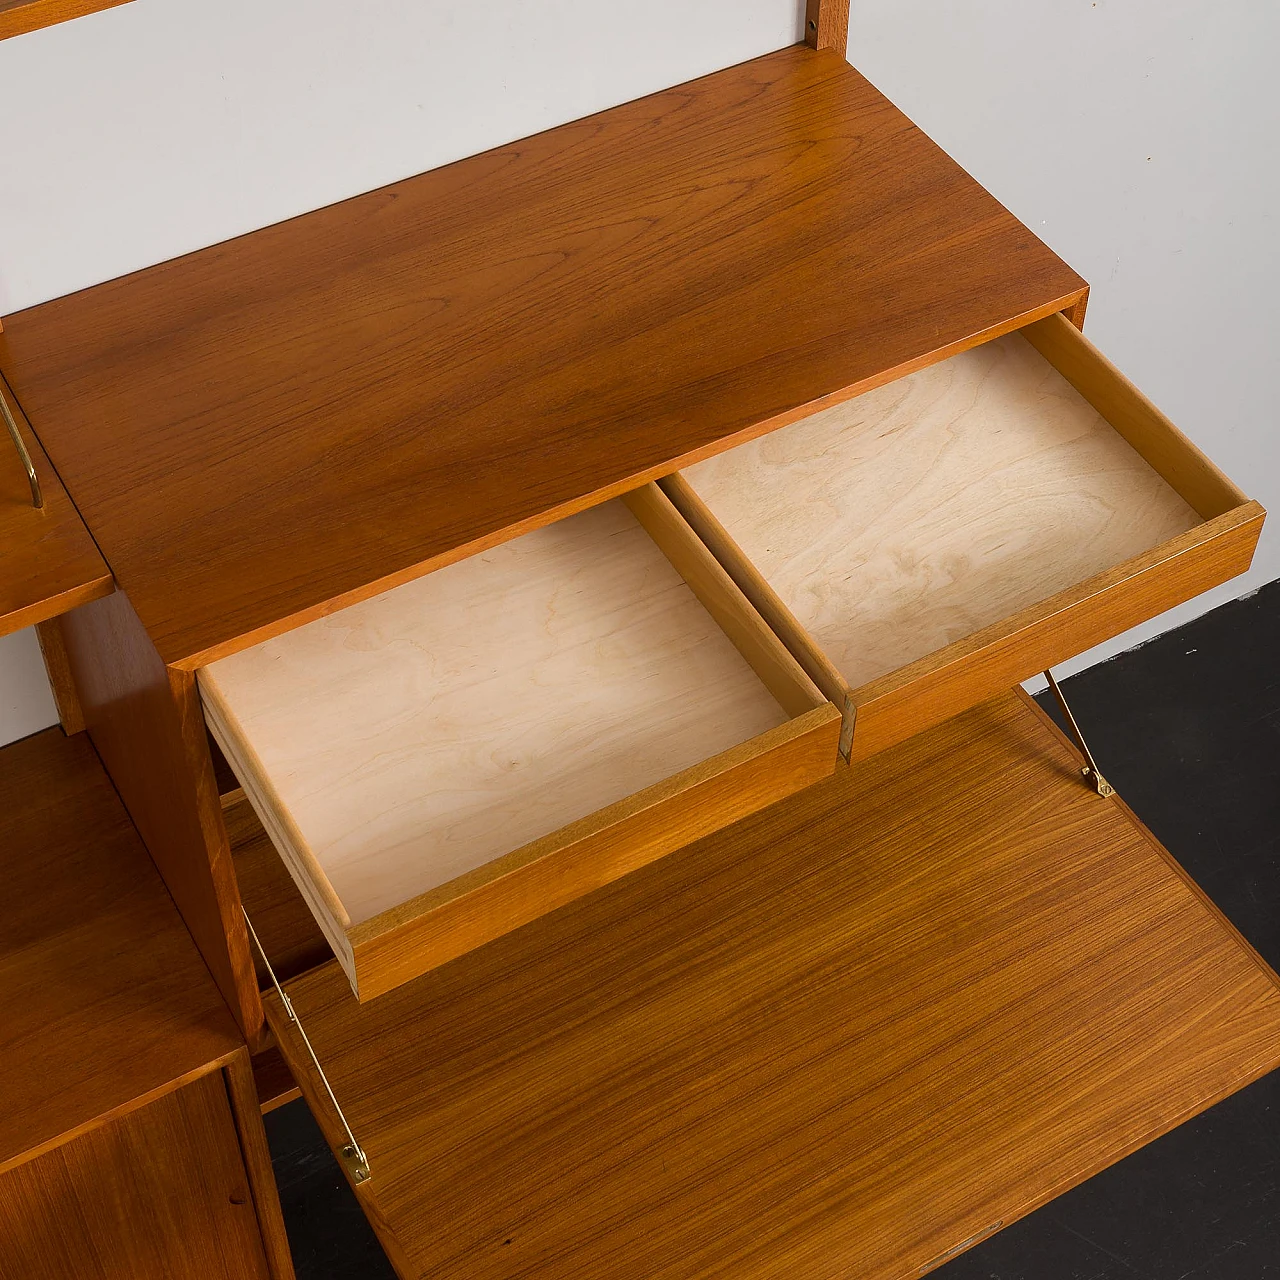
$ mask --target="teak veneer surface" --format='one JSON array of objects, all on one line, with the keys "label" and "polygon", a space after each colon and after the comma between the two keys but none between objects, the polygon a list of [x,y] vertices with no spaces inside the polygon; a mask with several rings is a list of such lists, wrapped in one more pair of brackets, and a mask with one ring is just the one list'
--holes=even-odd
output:
[{"label": "teak veneer surface", "polygon": [[59,618],[59,629],[87,731],[210,971],[253,1049],[263,1028],[252,956],[221,814],[220,800],[194,673],[165,667],[125,593],[118,591]]},{"label": "teak veneer surface", "polygon": [[[0,1280],[270,1280],[254,1203],[222,1074],[216,1071],[0,1177]],[[277,1276],[294,1276],[288,1262]],[[63,1046],[74,1058],[74,1044]]]},{"label": "teak veneer surface", "polygon": [[43,508],[34,508],[26,472],[4,426],[0,422],[0,636],[42,621],[113,591],[111,574],[9,388],[0,378],[0,394],[8,404],[36,470],[44,501]]},{"label": "teak veneer surface", "polygon": [[289,854],[320,871],[345,916],[342,927],[360,923],[788,721],[787,715],[632,514],[615,499],[214,663],[199,674],[201,690],[218,731],[231,736],[273,805]]},{"label": "teak veneer surface", "polygon": [[1201,517],[1021,335],[1011,333],[688,468],[684,477],[852,688],[856,688],[1193,528]]},{"label": "teak veneer surface", "polygon": [[85,735],[68,738],[56,727],[3,748],[0,759],[0,1039],[0,1170],[16,1163],[232,1053],[242,1043],[230,1015]]},{"label": "teak veneer surface", "polygon": [[[1007,694],[383,997],[360,1007],[336,963],[296,979],[288,989],[372,1167],[358,1194],[402,1276],[498,1280],[708,1277],[897,1280],[937,1266],[954,1248],[1017,1217],[1280,1063],[1280,997],[1272,975],[1120,803],[1099,798],[1080,782],[1077,760],[1050,724],[1020,696]],[[278,1000],[268,996],[267,1017],[331,1143],[344,1141]]]},{"label": "teak veneer surface", "polygon": [[833,51],[796,46],[168,263],[5,318],[0,363],[166,664],[192,667],[618,492],[812,408],[1079,301],[1086,284]]}]

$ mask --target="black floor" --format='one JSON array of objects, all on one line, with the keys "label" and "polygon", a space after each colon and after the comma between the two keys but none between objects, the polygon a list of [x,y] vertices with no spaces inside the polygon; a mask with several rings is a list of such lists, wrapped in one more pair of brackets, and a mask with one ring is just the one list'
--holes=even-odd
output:
[{"label": "black floor", "polygon": [[[1104,775],[1270,963],[1280,969],[1280,581],[1228,606],[1063,683]],[[946,1280],[1280,1280],[1280,1077],[1278,1071],[932,1273]],[[367,1280],[394,1275],[302,1103],[294,1103],[267,1117],[267,1126],[299,1280],[359,1275]]]}]

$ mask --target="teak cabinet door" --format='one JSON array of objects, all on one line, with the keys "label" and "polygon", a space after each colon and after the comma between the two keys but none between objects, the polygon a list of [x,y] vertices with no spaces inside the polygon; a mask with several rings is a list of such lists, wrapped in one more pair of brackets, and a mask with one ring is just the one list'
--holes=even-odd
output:
[{"label": "teak cabinet door", "polygon": [[173,1093],[73,1140],[0,1177],[0,1280],[250,1280],[269,1279],[251,1193],[221,1072],[215,1070]]}]

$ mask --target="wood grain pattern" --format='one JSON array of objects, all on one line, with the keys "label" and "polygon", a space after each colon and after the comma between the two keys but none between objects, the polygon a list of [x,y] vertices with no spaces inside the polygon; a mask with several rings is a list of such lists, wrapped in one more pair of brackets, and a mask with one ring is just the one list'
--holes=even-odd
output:
[{"label": "wood grain pattern", "polygon": [[[333,958],[333,951],[273,843],[242,791],[233,798],[225,797],[224,813],[237,884],[244,905],[279,977],[288,978]],[[269,977],[256,950],[253,956],[259,988],[269,986]]]},{"label": "wood grain pattern", "polygon": [[84,714],[76,687],[60,619],[55,617],[36,624],[37,639],[62,728],[68,734],[80,733],[86,728]]},{"label": "wood grain pattern", "polygon": [[[537,914],[539,897],[530,887],[556,868],[547,897],[563,901],[677,845],[671,832],[692,822],[699,834],[734,815],[729,791],[665,833],[627,839],[622,824],[658,805],[677,809],[712,792],[690,770],[721,771],[738,744],[762,739],[740,762],[778,766],[777,777],[737,784],[745,809],[796,788],[797,766],[812,768],[812,743],[790,746],[830,721],[821,696],[687,529],[675,543],[679,517],[655,490],[643,506],[651,523],[665,514],[663,539],[693,572],[710,613],[623,503],[602,505],[214,664],[198,676],[211,728],[363,999],[380,985],[371,970],[357,981],[363,958],[383,954],[394,931],[397,951],[449,958],[453,947]],[[444,906],[490,885],[482,925],[461,930]],[[764,664],[798,714],[794,724],[741,654]],[[740,654],[711,612],[734,623]],[[546,857],[571,842],[584,856]]]},{"label": "wood grain pattern", "polygon": [[1158,473],[1205,519],[1216,517],[1248,501],[1247,495],[1233,483],[1128,379],[1069,322],[1059,314],[1028,326],[1022,332],[1028,341]]},{"label": "wood grain pattern", "polygon": [[165,663],[191,668],[581,508],[849,394],[1073,303],[1085,283],[832,51],[797,46],[259,232],[6,318],[0,362]]},{"label": "wood grain pattern", "polygon": [[1074,304],[1057,313],[1064,316],[1077,330],[1083,331],[1089,298],[1089,291],[1087,287]]},{"label": "wood grain pattern", "polygon": [[822,705],[823,695],[794,658],[660,488],[653,482],[624,496],[623,501],[719,628],[737,649],[788,716],[799,716]]},{"label": "wood grain pattern", "polygon": [[86,736],[68,738],[56,727],[3,748],[0,758],[0,1008],[0,1171],[133,1106],[234,1052],[241,1042],[230,1016]]},{"label": "wood grain pattern", "polygon": [[91,739],[222,993],[253,1049],[262,1029],[261,1007],[193,675],[165,668],[123,591],[65,614],[62,623],[70,663]]},{"label": "wood grain pattern", "polygon": [[[258,1092],[258,1076],[246,1047],[242,1046],[224,1065],[222,1075],[239,1141],[244,1168],[257,1218],[261,1242],[271,1280],[296,1280],[268,1143],[262,1121],[263,1109]],[[288,1099],[278,1096],[273,1101],[277,1105]]]},{"label": "wood grain pattern", "polygon": [[847,47],[850,12],[850,0],[807,0],[806,9],[805,41],[808,46],[817,50],[830,49],[843,58],[847,56]]},{"label": "wood grain pattern", "polygon": [[[352,1001],[336,964],[290,983],[291,994],[370,1160],[373,1179],[355,1190],[402,1275],[479,1280],[714,1277],[891,1280],[929,1270],[961,1243],[1016,1218],[1280,1063],[1280,994],[1272,977],[1121,807],[1080,785],[1076,758],[1022,699],[1007,694],[430,974],[366,1007]],[[273,996],[267,1014],[330,1141],[339,1140],[332,1115]]]},{"label": "wood grain pattern", "polygon": [[854,689],[1194,527],[1197,513],[1020,335],[1008,335],[686,470],[685,478]]},{"label": "wood grain pattern", "polygon": [[45,500],[42,509],[33,508],[27,476],[6,432],[0,424],[0,636],[10,633],[112,592],[113,582],[109,571],[7,383],[0,379],[0,393],[9,405],[36,470]]},{"label": "wood grain pattern", "polygon": [[681,472],[675,472],[659,481],[659,486],[687,525],[699,538],[721,565],[773,632],[796,657],[813,682],[846,717],[846,734],[842,735],[841,754],[848,754],[847,733],[852,730],[854,708],[847,680],[819,647],[757,566],[734,540]]},{"label": "wood grain pattern", "polygon": [[0,39],[9,38],[123,4],[129,0],[0,0]]},{"label": "wood grain pattern", "polygon": [[[237,1280],[270,1280],[249,1187],[221,1073],[217,1070],[149,1105],[0,1177],[0,1277],[4,1280]],[[276,1278],[293,1277],[291,1267]]]},{"label": "wood grain pattern", "polygon": [[198,679],[215,735],[240,777],[261,818],[267,807],[287,832],[283,853],[326,878],[346,925],[361,922],[786,721],[786,714],[627,509],[616,501],[590,510],[214,664]]},{"label": "wood grain pattern", "polygon": [[1260,505],[1252,501],[1124,563],[1072,587],[851,693],[857,720],[850,759],[867,756],[1002,690],[1248,570],[1266,517]]},{"label": "wood grain pattern", "polygon": [[274,1044],[254,1055],[252,1059],[253,1080],[260,1110],[263,1115],[300,1097],[301,1093],[286,1063]]},{"label": "wood grain pattern", "polygon": [[836,763],[840,717],[833,705],[824,705],[567,826],[436,890],[405,902],[349,930],[351,958],[347,965],[353,988],[361,1000],[370,1000],[417,976],[524,925],[746,816],[828,777]]}]

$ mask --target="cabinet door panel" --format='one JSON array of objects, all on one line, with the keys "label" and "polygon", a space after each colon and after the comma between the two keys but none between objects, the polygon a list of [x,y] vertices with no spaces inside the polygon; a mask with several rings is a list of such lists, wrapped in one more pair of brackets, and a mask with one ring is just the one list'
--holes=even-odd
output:
[{"label": "cabinet door panel", "polygon": [[7,1173],[0,1180],[0,1280],[251,1280],[268,1276],[253,1205],[221,1073],[216,1070],[193,1083]]}]

